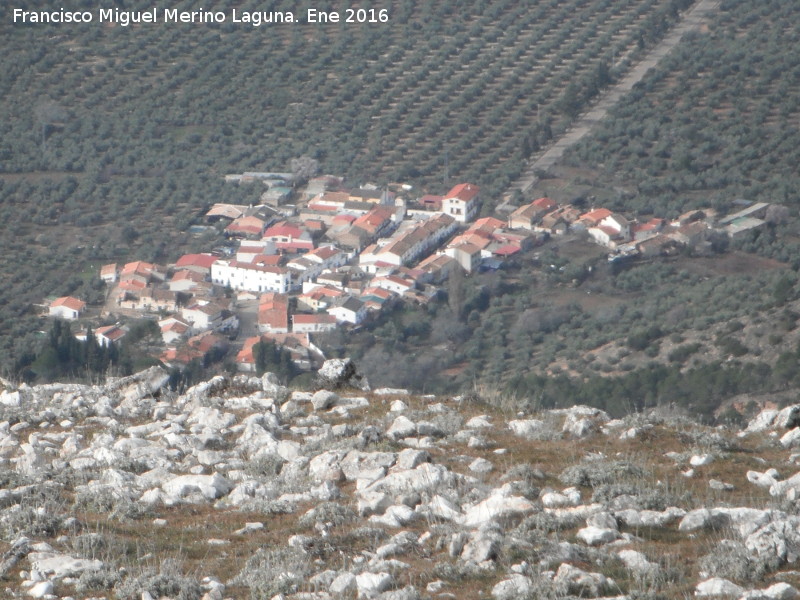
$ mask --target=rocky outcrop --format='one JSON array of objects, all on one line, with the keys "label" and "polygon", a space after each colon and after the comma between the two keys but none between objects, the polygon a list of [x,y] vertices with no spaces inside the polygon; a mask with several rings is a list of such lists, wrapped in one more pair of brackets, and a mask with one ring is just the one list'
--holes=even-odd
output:
[{"label": "rocky outcrop", "polygon": [[[786,473],[795,445],[797,410],[782,410],[756,417],[740,440],[749,447],[741,458],[718,430],[670,431],[663,421],[641,415],[612,421],[604,411],[582,406],[508,418],[489,406],[452,398],[416,397],[402,389],[370,393],[354,387],[355,367],[348,361],[333,361],[323,369],[324,388],[310,391],[289,390],[274,375],[211,378],[177,395],[164,388],[165,372],[154,369],[100,386],[58,385],[6,389],[0,396],[0,458],[0,534],[4,543],[0,572],[17,595],[46,598],[83,597],[185,598],[223,600],[229,582],[259,597],[299,600],[445,598],[465,582],[480,582],[481,594],[500,600],[530,595],[593,597],[619,596],[622,589],[665,586],[657,592],[669,597],[670,585],[702,595],[797,600],[797,591],[788,582],[759,587],[731,575],[752,567],[762,573],[794,568],[800,558],[800,520],[791,508],[800,493],[800,474]],[[197,557],[187,578],[177,569],[135,565],[125,558],[130,539],[106,533],[102,523],[119,523],[119,530],[141,532],[143,547],[152,548],[153,565],[177,539]],[[674,564],[660,561],[670,540],[681,542],[681,548],[710,548],[724,535],[731,546],[697,581],[675,583]],[[704,441],[669,454],[644,440],[650,436]],[[238,575],[227,582],[214,565],[229,568],[229,556],[241,556]],[[750,486],[758,505],[736,504],[748,494],[730,494],[731,484],[737,493]],[[756,453],[769,444],[771,456],[788,455],[774,464]],[[735,473],[746,459],[752,470]]]}]

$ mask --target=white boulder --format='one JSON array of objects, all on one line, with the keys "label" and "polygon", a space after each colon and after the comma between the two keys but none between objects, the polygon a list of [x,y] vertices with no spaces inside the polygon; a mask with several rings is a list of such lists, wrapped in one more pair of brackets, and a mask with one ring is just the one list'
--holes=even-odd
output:
[{"label": "white boulder", "polygon": [[211,475],[181,475],[162,484],[163,491],[169,496],[176,499],[181,499],[191,495],[199,494],[207,500],[214,500],[226,495],[234,488],[233,484],[220,474],[215,473]]},{"label": "white boulder", "polygon": [[695,589],[695,596],[734,596],[739,597],[746,591],[741,587],[726,579],[720,578],[710,578],[698,584]]}]

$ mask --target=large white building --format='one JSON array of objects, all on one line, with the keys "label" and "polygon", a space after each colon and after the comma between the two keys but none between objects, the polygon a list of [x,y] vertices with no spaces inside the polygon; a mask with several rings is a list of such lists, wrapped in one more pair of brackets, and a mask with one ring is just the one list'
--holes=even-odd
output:
[{"label": "large white building", "polygon": [[235,290],[244,290],[254,292],[267,292],[288,293],[292,287],[292,281],[291,272],[283,267],[240,262],[235,260],[229,261],[219,260],[213,264],[211,274],[213,283],[223,286],[228,286]]},{"label": "large white building", "polygon": [[395,236],[382,245],[380,243],[366,248],[359,257],[359,265],[365,272],[376,274],[381,265],[392,265],[398,267],[411,264],[427,256],[450,235],[456,230],[457,224],[453,217],[446,215],[438,215],[426,221],[419,222],[397,232]]},{"label": "large white building", "polygon": [[471,222],[477,216],[480,208],[480,203],[479,186],[468,183],[462,183],[455,186],[447,193],[442,201],[442,212],[453,217],[457,221],[461,223]]}]

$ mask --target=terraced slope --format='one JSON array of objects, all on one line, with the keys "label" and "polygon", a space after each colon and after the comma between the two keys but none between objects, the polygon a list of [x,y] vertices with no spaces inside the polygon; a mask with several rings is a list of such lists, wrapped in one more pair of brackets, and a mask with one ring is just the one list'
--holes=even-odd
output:
[{"label": "terraced slope", "polygon": [[[709,27],[689,37],[651,72],[630,96],[624,99],[597,129],[564,158],[567,165],[580,170],[580,179],[608,192],[619,208],[638,209],[647,206],[661,214],[677,215],[691,207],[713,205],[727,211],[736,198],[777,203],[797,208],[798,173],[796,168],[800,135],[800,53],[796,42],[800,33],[800,8],[794,3],[772,2],[754,4],[738,0],[724,0]],[[790,262],[796,252],[774,252],[773,256]]]},{"label": "terraced slope", "polygon": [[[527,4],[510,0],[422,2],[386,2],[391,18],[387,24],[314,26],[305,24],[254,27],[232,25],[109,26],[13,25],[7,5],[0,8],[0,164],[0,219],[15,225],[0,234],[0,274],[5,284],[0,291],[0,355],[7,369],[35,342],[30,334],[41,326],[30,314],[46,295],[91,294],[91,275],[99,264],[132,258],[160,261],[174,259],[180,252],[203,249],[205,242],[187,234],[188,227],[208,204],[222,200],[246,204],[258,200],[258,189],[222,185],[224,172],[287,169],[290,159],[307,153],[317,158],[325,171],[384,183],[400,177],[442,192],[446,178],[479,182],[491,204],[520,171],[524,158],[557,132],[610,75],[622,74],[636,55],[659,39],[689,0],[551,0]],[[310,2],[239,2],[240,9],[304,12]],[[128,10],[151,8],[151,3],[140,0],[125,3]],[[60,9],[59,2],[37,2],[37,9]]]}]

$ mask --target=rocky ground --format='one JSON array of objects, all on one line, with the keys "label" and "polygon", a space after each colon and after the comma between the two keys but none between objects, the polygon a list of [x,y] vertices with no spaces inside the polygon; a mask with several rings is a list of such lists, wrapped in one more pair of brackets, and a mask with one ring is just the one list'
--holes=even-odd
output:
[{"label": "rocky ground", "polygon": [[800,474],[794,449],[800,441],[800,405],[761,413],[741,432],[703,427],[675,414],[655,413],[613,421],[602,411],[582,406],[532,415],[504,414],[480,396],[413,397],[400,390],[370,390],[348,361],[329,361],[321,372],[318,392],[286,390],[273,376],[214,378],[179,395],[166,391],[167,374],[157,368],[101,386],[58,384],[33,387],[5,385],[0,397],[0,587],[4,598],[221,600],[225,598],[290,599],[380,598],[385,600],[553,597],[618,598],[713,596],[790,600],[799,596],[800,572],[793,570],[800,554]]}]

